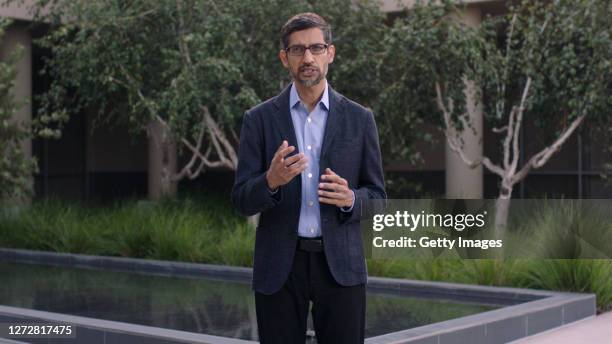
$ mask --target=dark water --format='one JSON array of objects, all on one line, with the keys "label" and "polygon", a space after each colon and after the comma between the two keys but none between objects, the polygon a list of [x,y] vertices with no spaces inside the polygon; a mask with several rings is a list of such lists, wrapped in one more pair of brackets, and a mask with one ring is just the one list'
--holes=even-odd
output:
[{"label": "dark water", "polygon": [[[130,273],[104,270],[72,268],[0,262],[0,304],[5,305],[158,327],[230,337],[257,340],[254,300],[249,284]],[[367,293],[366,337],[370,337],[490,310],[496,307],[459,303],[442,300],[436,300]]]}]

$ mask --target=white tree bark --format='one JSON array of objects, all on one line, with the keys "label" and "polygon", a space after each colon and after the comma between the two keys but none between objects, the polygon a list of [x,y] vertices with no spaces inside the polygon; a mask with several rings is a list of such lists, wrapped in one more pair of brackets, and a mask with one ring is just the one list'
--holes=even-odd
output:
[{"label": "white tree bark", "polygon": [[[523,122],[523,118],[526,102],[528,97],[532,79],[527,77],[519,105],[514,105],[509,114],[507,125],[501,128],[495,128],[493,132],[506,134],[503,145],[503,153],[502,166],[495,164],[487,157],[472,160],[468,158],[457,135],[458,129],[451,118],[454,109],[452,99],[444,97],[441,85],[436,82],[436,98],[439,110],[443,113],[445,127],[443,130],[449,146],[469,167],[473,168],[482,164],[490,171],[498,175],[501,179],[500,192],[496,203],[495,232],[498,237],[502,237],[506,227],[511,196],[514,185],[523,180],[531,170],[539,168],[546,164],[576,130],[585,119],[586,113],[578,115],[567,128],[566,127],[555,141],[530,158],[520,169],[518,165],[520,156],[519,135]],[[465,116],[461,116],[460,120],[464,121],[464,129],[469,127]]]},{"label": "white tree bark", "polygon": [[[158,138],[160,140],[171,140],[174,145],[177,141],[183,144],[191,154],[191,156],[186,164],[177,172],[176,168],[167,168],[165,173],[167,173],[166,180],[160,182],[161,184],[170,182],[175,183],[185,178],[195,179],[207,168],[225,167],[234,171],[237,167],[237,155],[234,147],[225,133],[214,119],[211,114],[207,106],[201,105],[201,121],[199,125],[199,133],[197,138],[195,138],[195,142],[184,136],[179,137],[175,142],[171,137],[172,128],[158,113],[154,106],[152,106],[153,102],[144,95],[135,79],[123,66],[119,66],[126,81],[116,80],[113,81],[129,89],[135,90],[137,95],[146,108],[149,115],[152,119],[149,123],[157,123],[161,126],[160,130],[165,133]],[[202,153],[205,139],[208,139],[206,150]],[[236,133],[232,130],[229,130],[233,137],[237,137]],[[148,123],[147,131],[149,134],[150,128]]]}]

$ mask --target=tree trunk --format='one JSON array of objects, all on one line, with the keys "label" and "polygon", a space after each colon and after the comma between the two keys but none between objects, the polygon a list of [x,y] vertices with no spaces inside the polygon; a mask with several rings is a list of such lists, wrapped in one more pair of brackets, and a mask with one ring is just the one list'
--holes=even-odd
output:
[{"label": "tree trunk", "polygon": [[252,216],[249,216],[247,219],[249,225],[254,229],[257,227],[259,220],[260,213],[258,213]]},{"label": "tree trunk", "polygon": [[494,231],[495,239],[503,239],[505,235],[509,213],[509,210],[511,199],[512,190],[514,185],[510,181],[506,180],[502,180],[502,182],[499,196],[496,202],[495,222],[495,226]]},{"label": "tree trunk", "polygon": [[504,237],[506,229],[508,217],[509,208],[510,204],[510,199],[506,198],[498,198],[496,201],[495,226],[495,232],[494,230],[495,239],[501,239]]},{"label": "tree trunk", "polygon": [[175,198],[177,191],[177,182],[172,179],[172,176],[176,174],[177,170],[177,160],[176,143],[172,140],[168,131],[163,124],[155,120],[149,123],[147,127],[149,153],[148,168],[148,196],[151,201],[158,201],[165,197]]}]

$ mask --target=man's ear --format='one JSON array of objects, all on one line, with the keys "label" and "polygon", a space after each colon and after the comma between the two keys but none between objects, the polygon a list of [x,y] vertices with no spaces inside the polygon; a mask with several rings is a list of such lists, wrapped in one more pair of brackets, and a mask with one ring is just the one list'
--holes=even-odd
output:
[{"label": "man's ear", "polygon": [[285,68],[289,68],[289,65],[286,52],[285,50],[281,49],[279,52],[279,58],[281,61],[281,62]]},{"label": "man's ear", "polygon": [[335,47],[334,45],[330,45],[328,48],[328,51],[329,63],[332,63],[334,59],[335,55]]}]

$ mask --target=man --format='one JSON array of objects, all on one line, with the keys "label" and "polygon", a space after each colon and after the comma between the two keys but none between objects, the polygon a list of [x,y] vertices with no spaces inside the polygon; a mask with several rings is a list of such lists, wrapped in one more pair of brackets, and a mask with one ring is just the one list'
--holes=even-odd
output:
[{"label": "man", "polygon": [[304,343],[309,302],[312,301],[312,315],[318,343],[364,343],[366,269],[360,227],[361,200],[386,198],[377,130],[372,112],[334,91],[327,83],[326,74],[335,54],[330,27],[323,18],[313,13],[303,13],[290,18],[281,31],[283,48],[279,53],[279,58],[292,77],[293,83],[276,97],[256,106],[245,113],[240,139],[239,160],[232,196],[233,204],[246,216],[261,213],[256,232],[253,279],[259,335],[262,344],[277,343],[285,344]]}]

